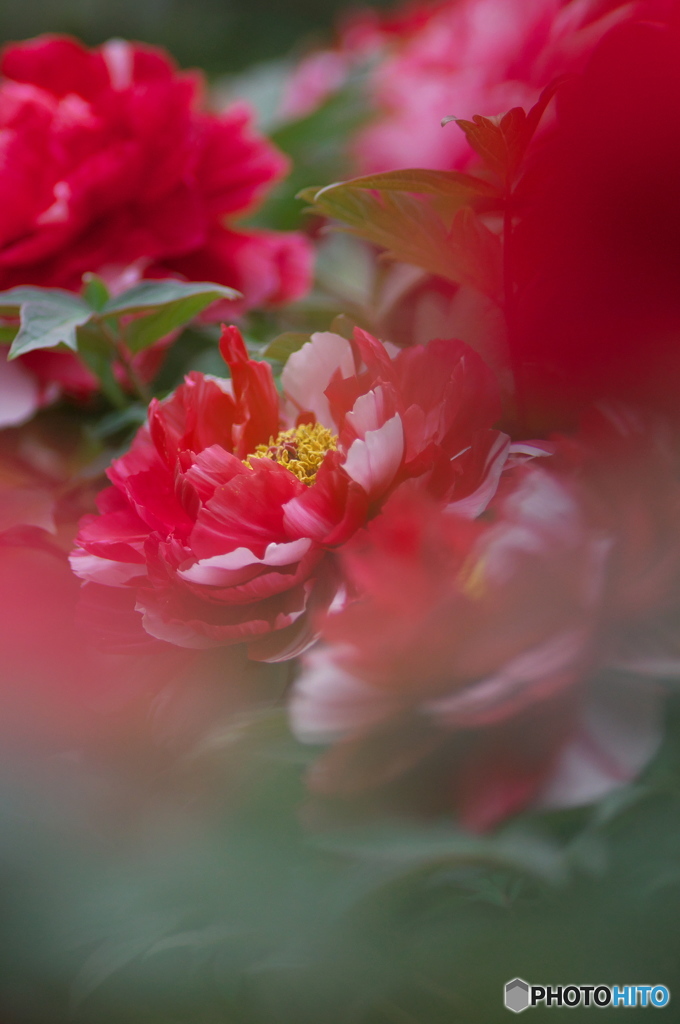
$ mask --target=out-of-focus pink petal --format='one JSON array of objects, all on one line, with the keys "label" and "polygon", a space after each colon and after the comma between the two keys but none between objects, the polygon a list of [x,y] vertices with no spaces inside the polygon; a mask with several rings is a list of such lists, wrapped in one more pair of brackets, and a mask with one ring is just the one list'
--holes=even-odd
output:
[{"label": "out-of-focus pink petal", "polygon": [[313,743],[330,742],[362,728],[378,725],[390,719],[401,710],[402,704],[395,695],[377,689],[361,681],[342,668],[337,659],[342,657],[342,650],[331,650],[320,646],[306,655],[304,674],[294,691],[290,706],[291,725],[295,734],[302,742]]},{"label": "out-of-focus pink petal", "polygon": [[0,428],[18,425],[30,419],[40,407],[40,389],[35,379],[21,364],[15,361],[10,362],[6,359],[4,351],[0,351]]},{"label": "out-of-focus pink petal", "polygon": [[593,688],[576,731],[562,751],[552,773],[537,798],[537,805],[543,807],[570,807],[593,802],[636,777],[658,750],[662,737],[662,715],[663,695],[661,689],[646,681],[631,677],[619,676]]}]

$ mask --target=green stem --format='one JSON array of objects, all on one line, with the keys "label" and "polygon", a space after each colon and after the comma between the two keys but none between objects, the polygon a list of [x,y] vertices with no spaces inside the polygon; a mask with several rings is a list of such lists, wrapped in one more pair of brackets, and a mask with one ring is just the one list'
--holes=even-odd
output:
[{"label": "green stem", "polygon": [[117,358],[124,368],[135,391],[136,395],[144,404],[148,405],[152,396],[148,388],[137,372],[131,357],[120,334],[115,334],[104,320],[100,319],[98,324],[104,336],[112,347]]}]

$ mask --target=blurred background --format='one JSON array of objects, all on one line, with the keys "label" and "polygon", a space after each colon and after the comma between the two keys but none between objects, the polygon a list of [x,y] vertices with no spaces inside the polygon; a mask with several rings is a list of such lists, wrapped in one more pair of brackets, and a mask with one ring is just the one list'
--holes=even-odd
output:
[{"label": "blurred background", "polygon": [[[680,700],[676,693],[661,754],[635,784],[594,806],[512,820],[487,837],[470,836],[448,820],[374,820],[370,803],[352,827],[326,826],[306,794],[304,776],[318,752],[293,740],[280,699],[290,683],[286,666],[251,666],[243,687],[268,696],[255,711],[243,711],[224,686],[223,652],[175,653],[154,672],[140,656],[133,672],[117,654],[81,667],[98,685],[80,693],[75,668],[34,639],[58,606],[67,622],[78,581],[68,573],[50,573],[46,553],[16,544],[0,562],[0,590],[12,595],[12,609],[0,614],[0,657],[9,683],[0,712],[0,1024],[503,1024],[503,983],[517,975],[537,984],[666,983],[674,990],[665,1020],[672,1020],[680,993]],[[258,103],[262,126],[292,159],[295,168],[250,220],[260,228],[291,229],[301,224],[299,189],[349,175],[346,136],[369,112],[357,80],[299,122],[276,123],[258,86],[280,93],[284,70],[296,57],[331,40],[334,25],[353,9],[345,0],[0,0],[0,45],[48,32],[74,35],[93,47],[112,37],[138,40],[169,49],[180,66],[206,71],[220,104],[229,90]],[[370,328],[374,262],[362,242],[341,235],[319,236],[316,287],[306,305],[253,314],[243,328],[254,347],[283,332],[327,328],[342,310]],[[87,414],[57,409],[8,435],[11,455],[60,450],[66,475],[75,472]],[[187,368],[223,373],[210,335],[196,332],[177,343],[156,384],[159,393],[172,387]],[[97,407],[99,435],[87,434],[91,463],[80,482],[86,495],[138,419],[103,418]],[[590,1020],[585,1012],[535,1009],[531,1021]],[[68,650],[71,634],[57,615],[60,650]],[[361,0],[361,8],[389,9],[389,0]],[[631,1008],[625,1020],[640,1021],[645,1011]]]},{"label": "blurred background", "polygon": [[[74,34],[92,46],[116,36],[144,41],[168,48],[182,66],[200,66],[211,76],[240,71],[256,62],[271,59],[327,39],[338,11],[349,6],[341,0],[196,0],[84,0],[27,0],[20,4],[5,0],[0,5],[0,39],[3,43],[45,32]],[[389,3],[375,1],[361,6],[387,7]]]}]

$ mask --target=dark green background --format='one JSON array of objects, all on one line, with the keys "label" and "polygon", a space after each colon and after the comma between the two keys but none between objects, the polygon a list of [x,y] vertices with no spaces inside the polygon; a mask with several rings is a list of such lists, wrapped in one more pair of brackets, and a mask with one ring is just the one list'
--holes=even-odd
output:
[{"label": "dark green background", "polygon": [[[337,12],[350,6],[341,0],[197,0],[66,0],[3,0],[0,4],[0,39],[4,42],[28,37],[44,32],[65,32],[78,36],[93,46],[113,36],[138,39],[167,47],[183,66],[201,66],[211,74],[239,71],[253,62],[279,56],[294,47],[328,39]],[[386,7],[386,2],[372,2],[361,6]]]}]

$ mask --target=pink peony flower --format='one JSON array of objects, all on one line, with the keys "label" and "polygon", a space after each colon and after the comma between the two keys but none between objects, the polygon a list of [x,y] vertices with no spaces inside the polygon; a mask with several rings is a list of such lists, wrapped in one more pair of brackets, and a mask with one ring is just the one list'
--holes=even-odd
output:
[{"label": "pink peony flower", "polygon": [[383,344],[358,329],[352,342],[332,333],[320,333],[291,356],[282,374],[283,400],[278,398],[269,364],[250,360],[237,329],[224,329],[220,348],[231,369],[231,382],[192,373],[171,398],[150,405],[148,426],[141,429],[129,453],[114,462],[108,473],[113,486],[99,496],[100,515],[83,518],[71,566],[82,579],[108,587],[123,587],[132,593],[146,633],[181,646],[198,648],[246,642],[254,659],[279,660],[294,656],[316,636],[315,618],[340,592],[333,551],[371,517],[395,488],[417,486],[468,516],[476,516],[490,500],[509,451],[509,439],[491,428],[500,410],[495,379],[478,356],[460,341],[437,341],[390,356]]},{"label": "pink peony flower", "polygon": [[442,131],[440,120],[451,113],[467,119],[476,114],[494,116],[516,106],[531,107],[541,91],[555,76],[576,69],[599,38],[611,27],[645,5],[616,2],[603,5],[595,0],[452,0],[448,2],[405,6],[402,16],[379,20],[374,12],[350,20],[335,50],[312,54],[303,61],[292,80],[284,104],[284,113],[302,115],[333,91],[354,66],[366,66],[368,98],[373,117],[351,142],[357,173],[370,173],[414,166],[445,169],[464,168],[474,157],[462,133],[450,128]]},{"label": "pink peony flower", "polygon": [[301,740],[334,744],[311,771],[310,785],[318,794],[346,796],[385,785],[434,758],[448,781],[436,789],[471,829],[485,829],[525,806],[569,806],[596,800],[636,775],[656,750],[660,736],[658,679],[680,674],[680,650],[674,628],[680,608],[680,532],[676,518],[680,491],[680,460],[664,430],[623,415],[599,422],[575,441],[560,441],[555,458],[520,469],[488,521],[470,523],[414,495],[395,494],[378,517],[345,548],[341,561],[356,599],[327,617],[322,630],[326,643],[309,654],[292,700],[292,726]]},{"label": "pink peony flower", "polygon": [[[99,272],[115,290],[142,277],[181,276],[225,284],[243,292],[245,306],[285,302],[300,297],[309,287],[311,250],[303,235],[236,229],[231,221],[252,209],[287,168],[286,158],[253,130],[249,109],[237,103],[218,116],[202,106],[202,80],[196,72],[180,72],[160,49],[115,39],[92,51],[70,38],[46,36],[5,48],[0,63],[0,290],[25,283],[79,290],[83,272]],[[32,357],[39,377],[48,374],[66,391],[77,394],[96,389],[96,380],[84,369],[76,371],[70,354],[57,361],[42,354]]]}]

